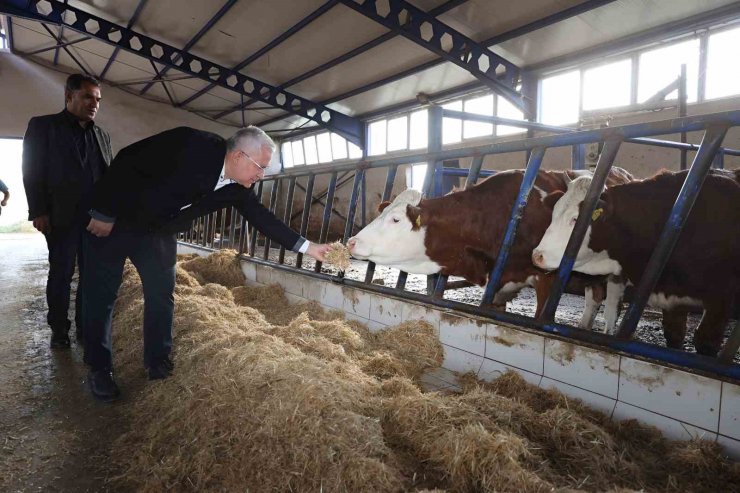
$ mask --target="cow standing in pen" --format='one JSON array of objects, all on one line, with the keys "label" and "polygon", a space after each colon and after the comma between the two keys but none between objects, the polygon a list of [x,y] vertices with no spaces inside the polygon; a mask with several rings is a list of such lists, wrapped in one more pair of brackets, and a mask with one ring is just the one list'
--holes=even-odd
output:
[{"label": "cow standing in pen", "polygon": [[[732,313],[740,288],[740,171],[711,170],[705,181],[671,255],[648,301],[651,306],[664,309],[664,333],[669,347],[681,348],[685,337],[687,311],[693,307],[703,307],[704,314],[694,336],[694,344],[698,353],[715,356],[721,347],[724,329]],[[687,175],[686,171],[677,173],[663,172],[651,178],[610,188],[603,192],[575,261],[574,271],[594,275],[622,274],[631,283],[638,284]],[[554,269],[558,267],[573,226],[573,218],[577,216],[591,180],[585,176],[574,181],[555,207],[552,224],[533,253],[533,263],[545,269]]]},{"label": "cow standing in pen", "polygon": [[[504,234],[524,176],[524,170],[512,170],[498,173],[469,189],[433,199],[422,199],[421,194],[413,190],[405,190],[369,225],[348,241],[350,252],[355,258],[368,260],[415,274],[442,274],[462,277],[475,284],[484,285],[487,281],[503,241]],[[552,209],[542,201],[550,193],[557,190],[565,191],[571,178],[590,173],[586,171],[539,171],[518,229],[501,281],[494,299],[494,304],[501,308],[525,286],[534,286],[537,296],[537,316],[541,311],[554,278],[532,264],[531,251],[539,241],[550,223]],[[593,287],[592,301],[588,299],[581,326],[590,327],[596,312],[604,297],[604,280],[576,276],[568,288],[580,283],[582,293],[584,283]],[[631,175],[620,168],[613,168],[607,181],[610,185],[631,181]],[[617,311],[615,305],[607,310]]]}]

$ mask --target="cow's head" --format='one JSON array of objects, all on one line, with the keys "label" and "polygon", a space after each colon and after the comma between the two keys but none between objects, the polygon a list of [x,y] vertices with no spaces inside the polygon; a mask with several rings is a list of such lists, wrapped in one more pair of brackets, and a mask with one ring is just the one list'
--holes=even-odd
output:
[{"label": "cow's head", "polygon": [[[581,176],[569,183],[567,192],[553,192],[544,199],[545,205],[554,203],[552,221],[539,244],[532,252],[532,261],[535,266],[548,270],[554,270],[558,268],[581,209],[581,206],[592,181],[591,176]],[[621,266],[615,261],[610,259],[606,251],[595,252],[588,247],[591,234],[591,226],[589,226],[574,263],[573,270],[587,274],[596,275],[621,274]],[[608,216],[607,205],[601,201],[592,215],[591,221],[606,221]]]},{"label": "cow's head", "polygon": [[352,256],[358,259],[372,261],[378,264],[394,267],[410,273],[423,274],[432,274],[440,271],[440,266],[428,258],[424,244],[426,228],[422,223],[421,213],[418,207],[422,197],[421,192],[410,189],[400,193],[392,203],[382,203],[379,208],[382,213],[355,236],[349,239],[347,245]]}]

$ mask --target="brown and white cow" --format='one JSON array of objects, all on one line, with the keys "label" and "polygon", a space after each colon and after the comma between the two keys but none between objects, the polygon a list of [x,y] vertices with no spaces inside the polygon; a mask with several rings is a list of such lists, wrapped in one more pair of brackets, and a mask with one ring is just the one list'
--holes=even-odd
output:
[{"label": "brown and white cow", "polygon": [[[370,224],[348,241],[349,252],[356,258],[371,261],[415,274],[443,274],[462,277],[475,284],[484,285],[494,265],[524,174],[524,170],[510,170],[493,175],[472,188],[433,199],[423,199],[419,191],[405,190]],[[537,295],[537,315],[541,311],[553,278],[531,264],[531,250],[536,246],[550,223],[552,209],[543,202],[544,197],[556,190],[565,191],[571,179],[587,172],[561,171],[540,171],[517,232],[502,278],[501,286],[494,299],[494,304],[500,306],[514,297],[519,290],[527,285],[535,287]],[[602,281],[594,296],[596,303],[589,304],[580,325],[590,327],[597,309],[604,297]],[[614,168],[609,177],[610,185],[631,180],[630,174],[619,168]]]},{"label": "brown and white cow", "polygon": [[[686,311],[693,306],[704,307],[704,315],[695,334],[694,342],[697,352],[715,356],[721,345],[724,328],[731,314],[736,297],[740,290],[740,171],[711,170],[694,205],[683,230],[648,303],[664,310],[664,331],[669,347],[681,347],[686,333]],[[602,195],[574,264],[574,271],[595,275],[621,275],[634,284],[638,284],[688,172],[663,172],[651,178],[608,188]],[[552,223],[533,253],[533,263],[545,269],[554,269],[558,266],[591,179],[584,177],[573,181],[568,190],[554,207]]]}]

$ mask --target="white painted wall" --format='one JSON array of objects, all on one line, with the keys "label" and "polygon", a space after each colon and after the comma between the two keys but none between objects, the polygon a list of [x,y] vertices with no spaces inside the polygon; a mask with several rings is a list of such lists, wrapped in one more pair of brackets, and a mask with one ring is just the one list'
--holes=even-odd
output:
[{"label": "white painted wall", "polygon": [[[30,118],[34,116],[56,113],[64,109],[64,83],[68,74],[58,72],[9,53],[0,53],[0,133],[0,137],[23,137]],[[162,131],[179,126],[187,126],[213,132],[225,137],[229,136],[237,129],[212,122],[183,110],[174,108],[169,105],[143,99],[103,84],[101,91],[103,98],[96,122],[108,131],[111,136],[114,153],[127,145]]]}]

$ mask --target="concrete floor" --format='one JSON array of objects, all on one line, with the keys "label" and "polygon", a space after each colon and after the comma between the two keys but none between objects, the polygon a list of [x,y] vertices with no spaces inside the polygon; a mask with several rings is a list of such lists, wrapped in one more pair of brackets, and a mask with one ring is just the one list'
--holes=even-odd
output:
[{"label": "concrete floor", "polygon": [[93,400],[85,386],[86,370],[81,360],[81,351],[74,341],[71,349],[51,351],[48,346],[50,333],[46,323],[45,285],[48,266],[46,244],[41,234],[0,234],[0,318],[2,325],[0,332],[0,492],[86,492],[109,491],[106,486],[108,445],[123,429],[119,405],[104,405]]}]

